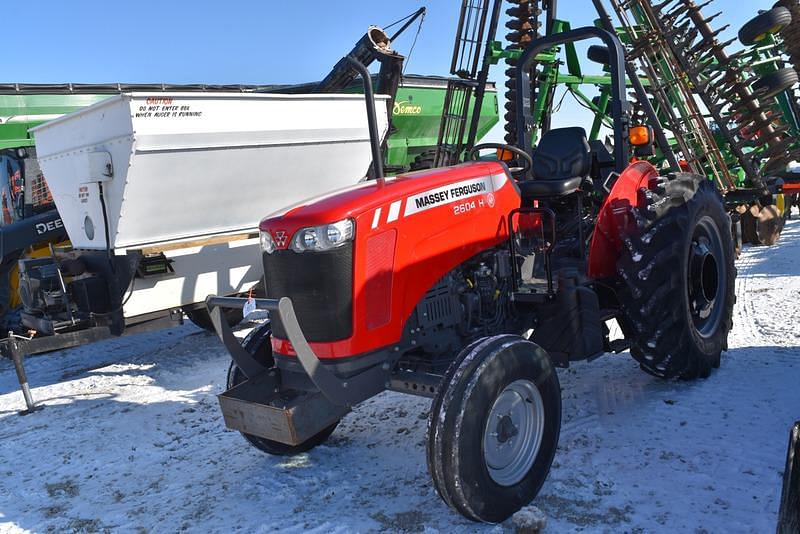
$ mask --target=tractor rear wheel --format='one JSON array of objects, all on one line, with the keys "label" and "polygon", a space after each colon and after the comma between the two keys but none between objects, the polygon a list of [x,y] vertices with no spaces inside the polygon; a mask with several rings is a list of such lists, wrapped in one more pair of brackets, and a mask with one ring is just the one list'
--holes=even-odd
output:
[{"label": "tractor rear wheel", "polygon": [[548,475],[557,446],[561,421],[561,405],[560,386],[555,370],[546,352],[536,344],[514,335],[501,335],[478,340],[460,353],[446,373],[431,409],[428,429],[427,452],[428,466],[437,492],[447,504],[471,520],[496,523],[504,520],[534,499]]},{"label": "tractor rear wheel", "polygon": [[[321,444],[328,439],[338,425],[339,421],[326,428],[299,445],[293,446],[245,433],[241,435],[254,447],[270,455],[290,456],[306,452]],[[265,322],[257,327],[248,334],[242,342],[244,349],[266,368],[272,367],[274,363],[271,344],[271,326],[269,322]],[[247,379],[236,364],[232,360],[227,375],[227,389],[230,389],[242,383]]]},{"label": "tractor rear wheel", "polygon": [[631,342],[631,353],[645,371],[658,377],[691,379],[708,377],[712,369],[719,366],[722,351],[727,349],[728,334],[732,327],[735,275],[733,241],[730,237],[730,218],[726,211],[722,197],[710,181],[702,177],[686,174],[676,174],[671,179],[661,180],[655,189],[646,192],[647,207],[637,211],[638,230],[626,240],[618,264],[621,288],[618,293],[627,335]]}]

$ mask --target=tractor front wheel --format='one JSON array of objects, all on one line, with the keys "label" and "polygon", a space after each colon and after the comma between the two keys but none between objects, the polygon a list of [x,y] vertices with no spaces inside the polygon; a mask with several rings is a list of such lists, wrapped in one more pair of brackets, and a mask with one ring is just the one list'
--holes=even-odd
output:
[{"label": "tractor front wheel", "polygon": [[428,465],[436,490],[446,503],[470,520],[496,523],[504,520],[534,499],[548,475],[556,449],[560,432],[561,402],[559,382],[554,368],[546,352],[536,344],[514,335],[501,335],[478,340],[462,351],[446,373],[431,409],[428,430],[427,453]]},{"label": "tractor front wheel", "polygon": [[[241,435],[254,447],[270,455],[285,456],[290,456],[306,452],[321,444],[328,439],[338,425],[338,421],[299,445],[293,446],[245,433]],[[242,342],[244,349],[266,368],[274,366],[271,344],[271,324],[267,322],[260,325],[248,334]],[[244,382],[247,378],[235,363],[231,362],[227,376],[227,388],[230,389]]]},{"label": "tractor front wheel", "polygon": [[728,334],[732,327],[735,275],[733,241],[730,237],[730,219],[721,196],[710,181],[702,177],[679,173],[671,179],[662,179],[655,188],[646,192],[647,206],[637,213],[638,231],[626,239],[618,265],[621,289],[618,294],[622,309],[622,321],[631,344],[631,353],[645,371],[658,377],[691,379],[708,377],[712,369],[719,366],[722,351],[727,349]]}]

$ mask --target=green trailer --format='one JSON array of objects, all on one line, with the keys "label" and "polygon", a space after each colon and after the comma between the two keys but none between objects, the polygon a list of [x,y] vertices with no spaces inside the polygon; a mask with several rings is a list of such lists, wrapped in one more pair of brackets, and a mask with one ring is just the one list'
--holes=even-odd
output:
[{"label": "green trailer", "polygon": [[[386,163],[393,166],[416,167],[426,167],[428,162],[432,162],[438,144],[447,87],[449,79],[445,77],[406,75],[398,88],[391,115],[394,129],[388,140],[388,149],[386,153]],[[483,139],[499,121],[497,94],[494,84],[488,84],[486,98],[480,112],[477,140]]]},{"label": "green trailer", "polygon": [[[443,114],[449,85],[454,79],[449,77],[408,74],[401,77],[390,103],[391,130],[384,151],[384,162],[390,174],[399,172],[433,167],[435,154],[439,145]],[[486,136],[493,127],[500,122],[496,86],[492,83],[487,83],[485,102],[479,113],[477,132],[477,140]],[[268,92],[302,94],[315,92],[318,82],[287,86],[278,85],[267,89]],[[363,84],[357,80],[347,86],[340,92],[347,93],[363,93]],[[373,84],[379,87],[381,82],[378,75],[373,75]],[[471,111],[468,116],[470,122],[472,117]]]},{"label": "green trailer", "polygon": [[21,147],[33,147],[33,140],[28,130],[35,126],[59,116],[79,110],[103,99],[107,98],[107,94],[68,94],[68,86],[64,86],[65,94],[26,94],[22,87],[15,85],[4,89],[10,92],[3,94],[3,88],[0,87],[0,150],[15,149]]}]

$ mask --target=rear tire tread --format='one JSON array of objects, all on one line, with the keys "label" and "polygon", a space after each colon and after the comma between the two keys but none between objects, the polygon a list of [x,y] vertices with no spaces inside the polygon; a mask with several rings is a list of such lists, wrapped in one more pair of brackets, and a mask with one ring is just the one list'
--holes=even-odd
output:
[{"label": "rear tire tread", "polygon": [[732,326],[733,295],[735,274],[732,239],[723,239],[723,258],[727,264],[728,273],[720,326],[703,348],[694,336],[684,305],[687,298],[682,293],[686,291],[685,248],[693,230],[694,218],[702,212],[714,220],[725,237],[729,235],[730,219],[725,210],[721,197],[711,182],[704,178],[686,174],[674,174],[667,182],[660,182],[657,189],[647,194],[648,202],[645,217],[639,217],[639,230],[625,240],[618,266],[618,274],[622,285],[619,294],[623,310],[623,322],[627,335],[631,340],[631,353],[644,371],[658,377],[691,379],[708,377],[712,369],[719,366],[721,350],[727,349],[727,336]]}]

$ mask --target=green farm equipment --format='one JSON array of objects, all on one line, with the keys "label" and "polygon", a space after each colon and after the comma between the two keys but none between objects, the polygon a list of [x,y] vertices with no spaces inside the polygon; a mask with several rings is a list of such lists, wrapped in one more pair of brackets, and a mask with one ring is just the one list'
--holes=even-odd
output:
[{"label": "green farm equipment", "polygon": [[[735,239],[772,245],[778,238],[794,194],[800,190],[797,177],[786,169],[799,155],[800,109],[794,89],[797,84],[800,55],[800,6],[797,0],[783,0],[745,25],[739,35],[743,47],[729,54],[733,41],[721,42],[721,34],[727,27],[715,29],[711,24],[721,13],[706,17],[702,11],[710,2],[699,5],[692,0],[591,0],[598,14],[596,25],[616,33],[626,48],[626,70],[631,99],[626,128],[635,133],[646,127],[651,134],[633,156],[674,172],[691,172],[709,177],[723,194],[734,221]],[[500,0],[463,1],[452,71],[474,87],[486,82],[479,73],[504,60],[506,64],[506,143],[515,144],[517,99],[514,68],[526,44],[538,38],[571,30],[571,23],[557,17],[557,0],[510,0],[506,22],[508,47],[495,38],[504,1]],[[576,45],[569,43],[537,55],[531,68],[530,111],[525,118],[532,147],[550,128],[551,114],[561,106],[556,93],[562,89],[595,115],[589,133],[589,143],[603,143],[612,122],[609,106],[611,90],[607,51],[601,46],[588,47],[588,58],[602,66],[598,74],[583,73]],[[440,151],[451,155],[439,161],[444,165],[467,153],[472,144],[458,145],[444,143]],[[450,118],[459,114],[452,109]]]},{"label": "green farm equipment", "polygon": [[[439,139],[441,117],[444,110],[448,84],[453,80],[447,78],[409,75],[404,77],[398,89],[391,116],[394,129],[389,138],[386,159],[387,165],[406,166],[413,170],[429,167],[435,155]],[[477,125],[477,138],[481,140],[499,122],[497,94],[493,84],[488,84],[489,104],[481,108]]]}]

